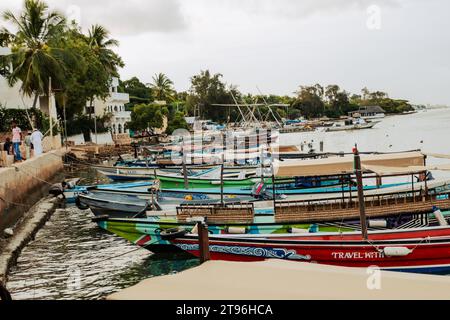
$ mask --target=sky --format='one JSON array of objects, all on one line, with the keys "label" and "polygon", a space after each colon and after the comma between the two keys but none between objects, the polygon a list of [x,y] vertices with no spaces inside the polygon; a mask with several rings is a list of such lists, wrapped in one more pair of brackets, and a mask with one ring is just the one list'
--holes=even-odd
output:
[{"label": "sky", "polygon": [[[207,69],[214,73],[221,73],[225,82],[235,85],[244,93],[255,93],[291,95],[302,85],[323,84],[336,84],[351,93],[359,93],[364,86],[373,91],[378,90],[388,92],[390,97],[407,99],[416,104],[450,104],[450,20],[448,16],[450,1],[445,0],[219,0],[46,0],[49,5],[79,22],[85,30],[91,25],[97,23],[104,25],[120,43],[118,50],[126,65],[120,72],[123,80],[136,76],[144,83],[151,82],[153,74],[162,72],[174,81],[177,91],[189,90],[191,76]],[[0,11],[7,9],[14,11],[21,7],[22,0],[0,0]]]}]

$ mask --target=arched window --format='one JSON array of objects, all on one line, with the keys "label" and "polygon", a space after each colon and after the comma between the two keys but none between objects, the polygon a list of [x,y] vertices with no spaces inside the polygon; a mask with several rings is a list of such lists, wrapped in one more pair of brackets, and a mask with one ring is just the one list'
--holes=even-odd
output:
[{"label": "arched window", "polygon": [[114,111],[117,112],[118,111],[117,106],[114,106]]},{"label": "arched window", "polygon": [[122,132],[122,125],[120,124],[118,124],[118,134],[121,134]]},{"label": "arched window", "polygon": [[113,134],[116,134],[116,125],[114,124],[113,123],[112,128]]}]

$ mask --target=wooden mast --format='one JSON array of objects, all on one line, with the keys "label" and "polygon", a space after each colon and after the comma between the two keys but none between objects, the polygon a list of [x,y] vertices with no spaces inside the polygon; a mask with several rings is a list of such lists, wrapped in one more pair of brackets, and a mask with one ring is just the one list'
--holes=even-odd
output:
[{"label": "wooden mast", "polygon": [[354,154],[354,166],[357,183],[358,195],[358,199],[360,215],[361,230],[363,239],[367,240],[368,238],[367,222],[365,208],[365,202],[363,190],[362,172],[360,155],[356,145],[353,150]]}]

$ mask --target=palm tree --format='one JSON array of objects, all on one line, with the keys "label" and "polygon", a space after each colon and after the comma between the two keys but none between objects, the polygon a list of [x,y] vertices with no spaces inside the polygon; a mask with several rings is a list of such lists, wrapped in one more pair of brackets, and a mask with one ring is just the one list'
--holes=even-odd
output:
[{"label": "palm tree", "polygon": [[113,76],[118,76],[117,68],[125,66],[122,60],[111,48],[119,45],[118,41],[114,39],[110,39],[110,35],[109,31],[102,26],[98,25],[93,25],[89,31],[88,37],[86,39],[89,46],[95,53],[99,59],[101,63],[109,73]]},{"label": "palm tree", "polygon": [[161,73],[157,74],[155,74],[152,79],[153,79],[153,83],[150,84],[150,86],[153,91],[155,98],[160,101],[170,101],[174,99],[174,95],[175,91],[173,88],[173,83],[165,74]]},{"label": "palm tree", "polygon": [[10,11],[3,12],[3,19],[15,26],[18,30],[15,35],[4,28],[0,32],[9,36],[12,47],[12,53],[8,58],[12,60],[13,69],[8,78],[9,85],[13,86],[17,81],[21,80],[21,92],[29,96],[35,96],[33,107],[36,107],[37,99],[42,94],[48,94],[49,88],[49,78],[52,77],[52,83],[56,84],[61,83],[64,73],[64,50],[52,46],[51,43],[63,30],[65,25],[65,18],[59,13],[55,11],[49,11],[47,5],[43,2],[39,0],[25,0],[24,9],[20,16],[16,16]]},{"label": "palm tree", "polygon": [[[102,26],[97,24],[90,27],[88,35],[85,39],[89,47],[97,57],[99,62],[110,76],[118,76],[118,68],[125,66],[122,60],[111,48],[119,45],[118,41],[114,39],[110,39],[110,34],[108,30]],[[93,108],[94,96],[91,96],[89,100],[90,104],[90,110],[92,111]],[[91,118],[91,112],[89,112],[89,118]]]}]

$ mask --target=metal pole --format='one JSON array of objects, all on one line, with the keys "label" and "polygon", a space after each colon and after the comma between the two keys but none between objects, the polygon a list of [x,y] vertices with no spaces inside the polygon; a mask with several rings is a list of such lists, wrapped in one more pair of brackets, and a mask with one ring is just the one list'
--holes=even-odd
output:
[{"label": "metal pole", "polygon": [[261,148],[260,162],[261,174],[260,172],[261,176],[261,183],[264,183],[264,152],[263,148]]},{"label": "metal pole", "polygon": [[96,119],[95,106],[94,107],[94,123],[95,139],[95,143],[98,144],[97,133],[97,123]]},{"label": "metal pole", "polygon": [[64,130],[65,136],[66,152],[67,152],[68,147],[68,143],[67,138],[68,140],[67,127],[66,110],[66,98],[64,93],[63,98],[63,105],[64,123]]},{"label": "metal pole", "polygon": [[183,170],[184,184],[185,189],[189,189],[189,186],[187,174],[186,162],[186,158],[184,150],[184,139],[183,137],[182,144],[182,166]]},{"label": "metal pole", "polygon": [[361,230],[363,239],[368,240],[367,222],[366,220],[365,203],[363,188],[362,175],[361,161],[359,153],[357,148],[355,145],[354,152],[354,165],[355,173],[357,181],[358,197],[360,216]]},{"label": "metal pole", "polygon": [[221,190],[220,188],[221,198],[221,205],[224,206],[224,155],[222,152],[222,157],[221,170],[220,179],[221,179],[220,184]]},{"label": "metal pole", "polygon": [[52,112],[51,95],[52,79],[53,78],[49,77],[48,97],[48,101],[49,117],[50,132],[51,144],[51,148],[53,151],[53,121]]},{"label": "metal pole", "polygon": [[274,214],[276,214],[276,194],[275,179],[275,175],[274,170],[273,163],[271,164],[272,168],[272,186],[273,198],[273,202]]}]

